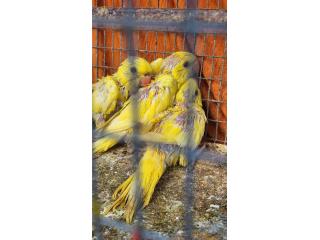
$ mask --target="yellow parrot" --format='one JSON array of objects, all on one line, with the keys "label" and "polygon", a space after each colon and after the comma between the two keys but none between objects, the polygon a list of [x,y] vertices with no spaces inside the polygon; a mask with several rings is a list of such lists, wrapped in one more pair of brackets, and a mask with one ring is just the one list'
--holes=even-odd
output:
[{"label": "yellow parrot", "polygon": [[[154,118],[154,116],[172,106],[174,102],[174,100],[177,90],[177,83],[170,74],[162,74],[157,76],[154,82],[145,88],[140,88],[137,94],[130,97],[121,110],[116,113],[106,122],[105,126],[98,130],[98,134],[105,135],[93,143],[93,153],[99,153],[104,152],[116,144],[127,135],[133,132],[132,131],[134,126],[133,117],[133,110],[136,113],[138,122],[147,132],[150,120]],[[135,107],[138,109],[133,109]]]},{"label": "yellow parrot", "polygon": [[139,83],[145,84],[151,81],[151,75],[153,71],[151,66],[145,59],[138,57],[130,57],[121,63],[121,64],[116,73],[111,76],[104,77],[101,79],[99,79],[97,83],[93,84],[92,103],[93,119],[97,128],[101,128],[105,123],[112,115],[114,113],[121,108],[124,102],[128,99],[129,95],[129,81],[132,79],[136,80],[138,84]]},{"label": "yellow parrot", "polygon": [[206,118],[202,105],[200,91],[194,79],[190,79],[184,83],[177,93],[175,106],[157,115],[153,120],[154,125],[151,131],[142,136],[142,140],[161,142],[165,144],[157,144],[149,145],[140,161],[136,172],[132,175],[116,189],[113,195],[114,202],[110,207],[106,209],[105,214],[116,209],[118,207],[125,208],[125,218],[128,223],[131,223],[134,214],[137,208],[146,207],[149,203],[155,188],[160,178],[168,167],[177,165],[186,166],[187,162],[184,152],[184,146],[194,150],[199,145],[203,136],[205,128]]},{"label": "yellow parrot", "polygon": [[[139,90],[137,95],[129,98],[129,99],[118,112],[111,117],[99,130],[100,135],[107,135],[94,142],[93,147],[93,153],[100,153],[105,152],[110,148],[116,144],[126,136],[132,133],[133,123],[133,111],[137,112],[137,118],[138,122],[143,128],[143,132],[147,132],[152,125],[151,122],[155,115],[165,110],[173,105],[176,92],[185,81],[198,72],[198,63],[197,59],[193,54],[186,52],[178,52],[173,54],[163,61],[167,63],[161,66],[164,73],[157,76],[154,82],[153,82],[148,86]],[[139,109],[133,110],[134,105],[133,101],[137,101],[136,107]]]}]

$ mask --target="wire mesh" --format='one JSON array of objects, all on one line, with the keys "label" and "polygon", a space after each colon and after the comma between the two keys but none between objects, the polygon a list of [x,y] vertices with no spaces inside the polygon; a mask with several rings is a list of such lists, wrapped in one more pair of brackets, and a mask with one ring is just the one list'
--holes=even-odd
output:
[{"label": "wire mesh", "polygon": [[[149,31],[134,30],[129,25],[119,29],[107,28],[93,28],[93,82],[102,77],[116,72],[121,62],[129,56],[137,56],[142,57],[150,62],[160,57],[164,58],[177,51],[185,50],[194,53],[198,58],[200,65],[200,72],[198,78],[202,96],[203,105],[205,109],[208,122],[206,126],[205,139],[217,143],[227,143],[226,132],[220,129],[226,129],[226,115],[225,111],[221,111],[222,105],[226,107],[226,95],[223,91],[226,87],[226,35],[220,35],[216,33],[209,33],[158,31],[157,30]],[[177,0],[173,1],[159,0],[134,1],[126,0],[106,0],[104,1],[94,1],[94,6],[100,6],[129,8],[181,8],[216,9],[223,8],[225,1],[207,1],[205,6],[203,1],[191,1]],[[184,230],[186,239],[192,239],[193,224],[192,217],[193,193],[193,168],[200,151],[191,149],[187,146],[183,151],[189,163],[186,170],[185,191],[185,226]],[[138,210],[136,215],[137,221],[135,227],[129,227],[120,223],[115,222],[111,219],[94,216],[95,236],[97,239],[101,239],[101,225],[106,225],[120,228],[125,228],[129,231],[137,233],[140,237],[145,236],[152,236],[156,239],[168,239],[163,235],[143,230],[143,217],[142,212]],[[132,136],[133,150],[133,165],[137,168],[139,161],[139,150],[140,144],[138,127],[134,127]],[[94,202],[97,198],[95,161],[94,159],[93,170],[93,196]],[[139,122],[135,112],[133,111],[133,122]],[[137,86],[131,85],[130,87],[133,93],[137,91]],[[130,16],[124,20],[130,22]],[[135,183],[139,186],[139,178]],[[191,21],[183,24],[193,24]],[[136,105],[136,100],[132,102]],[[136,195],[140,196],[139,191]],[[140,189],[136,187],[137,191]]]},{"label": "wire mesh", "polygon": [[[142,57],[150,61],[152,61],[160,57],[166,57],[175,52],[181,50],[188,50],[186,43],[187,36],[194,38],[193,48],[200,64],[200,71],[198,76],[200,88],[202,91],[202,99],[208,121],[205,133],[205,139],[212,142],[226,144],[226,128],[227,122],[225,110],[227,102],[225,90],[226,86],[226,60],[227,62],[226,51],[227,47],[226,42],[226,36],[213,33],[188,34],[184,33],[151,31],[133,31],[134,51],[137,56]],[[116,72],[120,63],[128,57],[129,50],[124,31],[109,29],[94,29],[95,35],[97,36],[93,46],[93,78],[93,82],[107,74],[112,74]],[[107,40],[103,41],[103,36],[107,36]],[[216,47],[219,43],[219,48]]]}]

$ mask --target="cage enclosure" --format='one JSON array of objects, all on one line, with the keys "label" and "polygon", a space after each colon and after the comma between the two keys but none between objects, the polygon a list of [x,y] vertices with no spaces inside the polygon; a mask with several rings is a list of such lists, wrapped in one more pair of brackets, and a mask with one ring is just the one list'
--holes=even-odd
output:
[{"label": "cage enclosure", "polygon": [[[227,36],[226,32],[227,16],[226,11],[227,5],[225,0],[132,0],[93,0],[92,61],[92,81],[96,82],[101,77],[115,73],[121,62],[130,55],[134,55],[144,58],[150,62],[158,58],[164,58],[177,51],[186,51],[191,52],[197,57],[200,64],[198,79],[203,105],[207,118],[207,122],[203,141],[206,145],[215,144],[227,144]],[[215,159],[215,161],[204,161],[189,172],[196,180],[193,187],[193,192],[188,194],[182,179],[188,179],[188,172],[181,168],[176,169],[165,175],[160,181],[148,210],[144,211],[144,225],[148,225],[144,231],[145,236],[149,235],[149,239],[165,239],[169,236],[173,239],[180,239],[179,231],[187,232],[198,228],[197,239],[207,239],[211,236],[217,237],[213,239],[225,238],[226,204],[226,169],[225,162],[224,153],[207,152],[208,156],[203,155],[202,159]],[[128,163],[132,157],[132,151],[126,147],[122,147],[98,158],[95,166],[99,170],[93,175],[100,179],[94,181],[95,193],[103,204],[111,199],[111,194],[118,184],[132,172],[132,167]],[[134,231],[133,227],[112,219],[117,219],[117,213],[110,218],[99,218],[101,237],[108,239],[125,239],[129,237],[128,233]],[[188,224],[188,217],[183,210],[189,204],[193,205],[193,222]],[[158,212],[165,215],[157,218],[153,215]],[[193,200],[182,203],[183,198]],[[115,157],[121,155],[125,156],[120,159]]]}]

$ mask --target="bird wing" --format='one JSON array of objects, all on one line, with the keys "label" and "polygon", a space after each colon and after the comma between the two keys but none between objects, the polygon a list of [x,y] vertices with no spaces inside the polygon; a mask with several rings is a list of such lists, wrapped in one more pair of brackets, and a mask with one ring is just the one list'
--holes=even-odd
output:
[{"label": "bird wing", "polygon": [[[119,112],[116,113],[108,122],[105,127],[105,131],[112,132],[116,132],[128,130],[128,129],[133,127],[133,112],[137,113],[137,121],[142,125],[145,130],[149,129],[151,126],[149,123],[154,116],[159,113],[165,110],[173,104],[174,98],[176,92],[170,86],[166,85],[162,85],[160,81],[147,87],[139,89],[138,94],[130,97]],[[137,101],[135,105],[133,101]],[[136,107],[139,109],[132,109]]]},{"label": "bird wing", "polygon": [[99,112],[103,113],[108,114],[112,113],[115,109],[117,101],[118,98],[120,93],[118,84],[111,78],[109,79],[111,80],[104,81],[94,87],[93,94],[92,93],[93,100],[92,98],[93,104],[93,112]]},{"label": "bird wing", "polygon": [[[141,139],[145,141],[156,142],[160,142],[166,144],[176,144],[182,147],[186,147],[188,143],[191,148],[194,148],[200,143],[203,136],[205,127],[206,119],[203,109],[193,105],[191,110],[188,111],[187,107],[181,106],[176,106],[171,108],[164,112],[159,114],[153,121],[154,125],[150,131],[151,132],[146,133],[141,136]],[[188,117],[190,121],[188,123]]]}]

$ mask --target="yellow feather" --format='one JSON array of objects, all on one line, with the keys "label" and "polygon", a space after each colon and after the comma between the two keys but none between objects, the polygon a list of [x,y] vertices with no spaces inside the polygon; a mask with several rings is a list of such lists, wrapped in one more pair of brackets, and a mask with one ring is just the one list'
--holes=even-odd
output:
[{"label": "yellow feather", "polygon": [[[92,103],[93,118],[98,129],[104,126],[106,122],[115,112],[121,108],[124,102],[128,100],[129,94],[129,83],[132,79],[136,84],[147,75],[151,75],[153,70],[151,66],[145,59],[137,57],[131,57],[123,61],[115,74],[99,79],[97,83],[93,84]],[[134,71],[131,69],[134,68]]]},{"label": "yellow feather", "polygon": [[[130,97],[128,101],[122,109],[100,129],[100,133],[107,135],[109,133],[115,133],[121,136],[115,141],[111,141],[113,136],[107,137],[109,136],[103,137],[105,140],[110,139],[106,145],[106,141],[97,141],[93,143],[94,152],[104,152],[113,146],[125,136],[131,133],[133,126],[133,111],[136,113],[138,122],[142,127],[142,132],[148,131],[152,126],[150,122],[157,114],[164,111],[173,105],[177,88],[177,84],[170,74],[162,74],[157,76],[156,81],[149,86],[139,90],[137,95]],[[134,107],[133,101],[136,101],[136,110]],[[99,146],[103,143],[103,147]]]},{"label": "yellow feather", "polygon": [[146,207],[150,201],[156,186],[159,180],[165,171],[167,167],[176,165],[187,166],[187,160],[183,152],[183,147],[189,147],[194,149],[199,145],[204,132],[206,119],[205,114],[201,106],[201,99],[200,92],[194,79],[188,79],[179,90],[176,96],[176,106],[172,107],[156,116],[152,121],[154,125],[149,133],[142,135],[143,140],[159,141],[168,145],[149,145],[143,156],[135,173],[128,178],[115,192],[113,196],[116,200],[110,207],[106,209],[105,214],[119,207],[125,208],[125,220],[130,223],[136,210],[141,207]]},{"label": "yellow feather", "polygon": [[164,59],[162,58],[157,58],[157,59],[151,62],[150,64],[153,70],[153,74],[156,75],[160,73],[162,64],[163,64]]},{"label": "yellow feather", "polygon": [[104,123],[107,118],[116,110],[117,102],[120,97],[120,87],[117,81],[115,81],[113,77],[109,76],[102,79],[95,84],[94,84],[93,88],[92,99],[92,104],[93,118],[95,122],[97,128],[100,128]]}]

